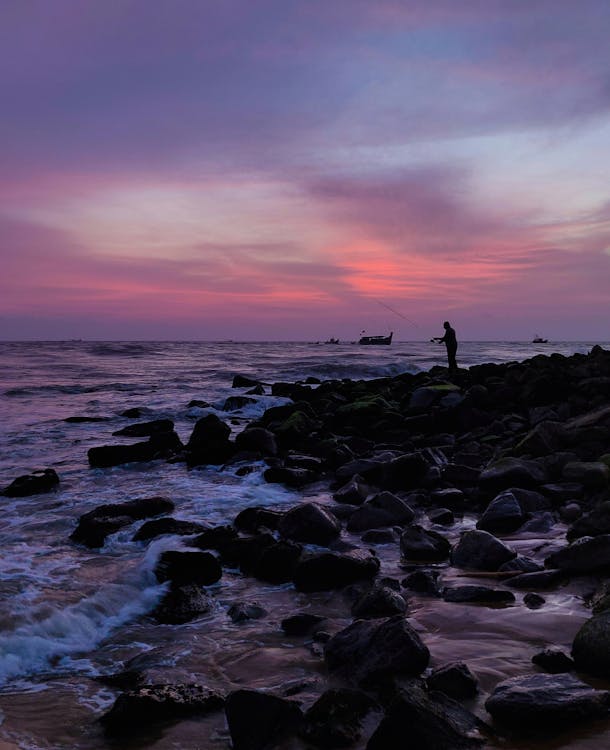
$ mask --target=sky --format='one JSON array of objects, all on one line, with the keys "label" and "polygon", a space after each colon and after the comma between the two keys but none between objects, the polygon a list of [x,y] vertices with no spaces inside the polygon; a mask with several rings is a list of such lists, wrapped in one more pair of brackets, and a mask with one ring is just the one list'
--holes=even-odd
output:
[{"label": "sky", "polygon": [[0,339],[319,340],[389,333],[402,340],[420,340],[442,334],[442,321],[450,320],[462,340],[530,340],[536,333],[554,340],[610,340],[610,2],[602,0],[160,0],[2,0],[0,16]]}]

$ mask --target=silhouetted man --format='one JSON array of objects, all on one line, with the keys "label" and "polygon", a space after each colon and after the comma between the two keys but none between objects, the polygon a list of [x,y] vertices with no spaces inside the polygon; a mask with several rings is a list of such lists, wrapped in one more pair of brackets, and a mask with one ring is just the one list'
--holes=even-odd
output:
[{"label": "silhouetted man", "polygon": [[451,326],[449,322],[446,320],[443,324],[445,331],[444,337],[436,337],[431,340],[441,343],[445,343],[447,351],[448,363],[449,370],[452,371],[457,370],[456,354],[458,345],[455,331]]}]

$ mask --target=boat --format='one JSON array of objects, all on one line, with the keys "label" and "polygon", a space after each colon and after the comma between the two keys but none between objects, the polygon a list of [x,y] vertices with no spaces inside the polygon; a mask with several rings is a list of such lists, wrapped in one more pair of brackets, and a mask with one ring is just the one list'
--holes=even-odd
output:
[{"label": "boat", "polygon": [[532,341],[532,343],[548,343],[548,339],[540,337],[541,336],[536,335]]},{"label": "boat", "polygon": [[361,345],[390,345],[392,341],[393,331],[387,336],[378,335],[372,336],[361,336],[358,343]]},{"label": "boat", "polygon": [[337,338],[332,337],[323,343],[328,344],[339,344],[340,342],[341,341]]}]

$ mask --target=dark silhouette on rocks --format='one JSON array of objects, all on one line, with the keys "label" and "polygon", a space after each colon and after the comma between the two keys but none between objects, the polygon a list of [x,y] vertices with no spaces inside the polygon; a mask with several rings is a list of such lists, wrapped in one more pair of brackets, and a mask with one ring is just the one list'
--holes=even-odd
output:
[{"label": "dark silhouette on rocks", "polygon": [[457,370],[456,354],[458,345],[455,331],[451,326],[449,322],[445,321],[443,325],[445,332],[444,336],[432,338],[432,341],[436,341],[440,343],[445,343],[447,351],[448,363],[449,370],[452,371]]}]

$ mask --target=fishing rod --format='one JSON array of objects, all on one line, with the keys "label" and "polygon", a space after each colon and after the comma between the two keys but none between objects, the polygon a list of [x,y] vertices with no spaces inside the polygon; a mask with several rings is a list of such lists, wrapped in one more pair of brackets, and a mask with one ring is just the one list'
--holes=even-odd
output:
[{"label": "fishing rod", "polygon": [[377,299],[375,299],[376,302],[392,312],[402,318],[416,327],[419,328],[419,325],[414,321],[409,318],[382,301]]}]

